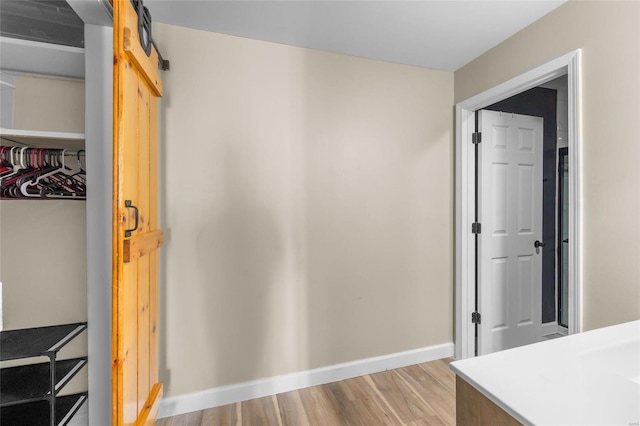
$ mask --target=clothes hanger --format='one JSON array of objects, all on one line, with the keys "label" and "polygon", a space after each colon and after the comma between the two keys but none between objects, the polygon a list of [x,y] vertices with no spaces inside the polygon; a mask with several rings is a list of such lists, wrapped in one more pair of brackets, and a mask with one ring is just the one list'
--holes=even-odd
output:
[{"label": "clothes hanger", "polygon": [[67,154],[66,150],[62,150],[57,153],[55,159],[58,163],[59,167],[55,170],[42,176],[36,181],[37,185],[28,186],[24,184],[21,188],[23,194],[33,197],[37,196],[47,198],[65,198],[86,199],[86,175],[80,157],[84,151],[82,150],[75,154],[78,160],[77,166],[72,167],[65,163],[65,158]]},{"label": "clothes hanger", "polygon": [[55,184],[59,185],[63,184],[64,180],[63,176],[71,176],[78,172],[65,164],[65,156],[67,149],[61,151],[57,151],[51,157],[51,167],[37,169],[34,174],[29,174],[29,176],[18,179],[16,186],[20,188],[20,193],[26,197],[41,197],[41,187],[49,187]]},{"label": "clothes hanger", "polygon": [[3,179],[2,183],[0,183],[0,187],[5,188],[11,185],[21,186],[23,182],[30,181],[45,173],[55,169],[54,167],[38,167],[38,156],[35,148],[20,148],[20,159],[19,159],[21,170],[19,173],[13,176]]},{"label": "clothes hanger", "polygon": [[15,152],[20,148],[18,147],[11,147],[9,151],[8,157],[6,160],[11,170],[3,176],[0,180],[0,184],[4,179],[14,175],[18,173],[20,169],[19,163],[16,156]]},{"label": "clothes hanger", "polygon": [[12,168],[9,161],[8,160],[7,156],[9,151],[9,147],[5,146],[0,146],[0,178],[12,171]]},{"label": "clothes hanger", "polygon": [[28,164],[25,153],[28,148],[26,147],[13,147],[11,150],[10,161],[13,166],[13,172],[8,174],[1,179],[0,180],[0,188],[4,189],[15,183],[18,178],[29,171],[24,171],[28,168]]},{"label": "clothes hanger", "polygon": [[71,154],[65,149],[52,149],[28,147],[18,147],[0,146],[0,196],[12,198],[63,198],[86,199],[86,174],[82,158],[85,154],[84,149],[72,154],[77,160],[75,165],[73,161],[67,162],[65,158]]}]

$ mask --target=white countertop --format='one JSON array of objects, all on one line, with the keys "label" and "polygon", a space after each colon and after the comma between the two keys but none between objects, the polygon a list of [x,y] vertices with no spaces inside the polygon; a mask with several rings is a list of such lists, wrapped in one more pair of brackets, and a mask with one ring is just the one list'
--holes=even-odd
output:
[{"label": "white countertop", "polygon": [[526,425],[640,425],[640,321],[634,321],[486,355],[450,363],[453,371],[517,420]]}]

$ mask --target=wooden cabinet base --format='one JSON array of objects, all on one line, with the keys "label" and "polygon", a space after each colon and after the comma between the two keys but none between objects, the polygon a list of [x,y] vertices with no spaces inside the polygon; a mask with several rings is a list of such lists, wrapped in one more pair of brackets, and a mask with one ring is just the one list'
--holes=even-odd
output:
[{"label": "wooden cabinet base", "polygon": [[460,377],[456,375],[456,424],[460,426],[502,425],[509,426],[522,424],[516,420],[493,402]]}]

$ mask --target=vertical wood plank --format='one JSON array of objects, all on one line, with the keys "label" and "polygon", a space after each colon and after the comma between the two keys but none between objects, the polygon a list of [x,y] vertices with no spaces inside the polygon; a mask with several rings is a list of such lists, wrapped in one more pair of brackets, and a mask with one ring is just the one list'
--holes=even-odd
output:
[{"label": "vertical wood plank", "polygon": [[149,331],[150,322],[149,313],[150,279],[150,256],[146,256],[138,259],[138,300],[136,305],[138,318],[138,331],[137,335],[138,341],[138,358],[137,391],[138,407],[145,403],[151,389],[149,367],[150,340]]},{"label": "vertical wood plank", "polygon": [[[159,229],[158,210],[158,106],[158,99],[153,96],[148,97],[149,107],[149,208],[149,212],[148,223],[151,230]],[[158,359],[159,355],[158,336],[158,306],[159,302],[158,281],[158,251],[155,250],[149,254],[150,281],[149,288],[149,301],[150,299],[149,312],[150,329],[149,336],[149,378],[151,386],[159,382],[159,366]]]},{"label": "vertical wood plank", "polygon": [[123,408],[122,419],[125,424],[133,424],[136,420],[138,411],[137,376],[138,365],[137,352],[137,311],[136,307],[137,299],[137,274],[138,276],[137,264],[129,264],[124,267],[123,276],[124,280],[124,299],[128,302],[123,304],[123,315],[121,319],[127,326],[122,328],[120,332],[121,339],[123,340],[122,371],[123,379],[122,400]]},{"label": "vertical wood plank", "polygon": [[159,298],[158,289],[158,253],[156,249],[148,255],[149,264],[149,306],[148,310],[149,314],[149,358],[148,362],[149,368],[149,381],[151,387],[159,382],[159,367],[158,358],[159,354],[158,337],[158,302]]},{"label": "vertical wood plank", "polygon": [[140,72],[136,71],[139,81],[137,93],[135,94],[137,102],[137,142],[139,153],[137,168],[138,176],[138,197],[139,219],[139,229],[137,234],[142,234],[150,231],[150,217],[154,213],[150,211],[151,184],[150,179],[150,169],[151,165],[150,156],[150,99],[149,89],[140,80]]},{"label": "vertical wood plank", "polygon": [[[149,109],[149,90],[141,80],[140,72],[136,71],[139,83],[136,95],[137,103],[137,128],[138,134],[137,138],[138,152],[137,176],[139,220],[138,222],[139,228],[133,235],[142,234],[149,231],[150,200],[149,147],[150,130]],[[145,256],[137,259],[138,267],[138,300],[137,304],[138,324],[138,387],[138,407],[145,403],[151,389],[149,366],[150,342],[150,315],[149,311],[150,289],[150,256]]]},{"label": "vertical wood plank", "polygon": [[[122,139],[118,142],[121,146],[121,164],[117,166],[120,177],[119,188],[122,194],[122,199],[117,207],[123,212],[126,219],[123,228],[132,228],[135,221],[135,213],[133,209],[124,207],[125,200],[131,200],[134,205],[139,206],[139,184],[138,165],[140,161],[140,156],[138,138],[138,127],[139,123],[138,110],[138,98],[139,82],[137,73],[130,63],[126,62],[122,65],[122,79],[121,83],[122,97],[121,116]],[[121,239],[125,238],[122,231]]]},{"label": "vertical wood plank", "polygon": [[[124,292],[121,304],[124,309],[124,315],[118,327],[123,339],[123,392],[122,396],[123,406],[123,424],[133,424],[136,420],[141,404],[138,403],[137,379],[138,373],[138,311],[137,313],[139,272],[137,263],[133,263],[124,266],[123,270]],[[121,108],[122,114],[121,123],[122,131],[121,149],[123,162],[120,166],[120,172],[122,176],[121,189],[124,198],[118,207],[122,209],[126,227],[130,227],[135,221],[135,214],[133,210],[125,208],[124,200],[131,200],[135,205],[139,198],[137,164],[139,160],[139,151],[137,141],[138,116],[137,112],[138,108],[137,94],[139,83],[137,74],[130,64],[124,62],[121,84],[123,98]],[[117,249],[122,250],[123,243],[120,241]],[[124,237],[124,229],[120,233]]]}]

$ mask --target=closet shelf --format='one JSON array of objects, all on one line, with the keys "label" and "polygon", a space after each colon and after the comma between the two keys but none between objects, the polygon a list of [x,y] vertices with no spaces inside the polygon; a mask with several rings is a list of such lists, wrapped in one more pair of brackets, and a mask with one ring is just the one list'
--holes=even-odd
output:
[{"label": "closet shelf", "polygon": [[61,348],[87,328],[87,323],[75,323],[70,324],[40,327],[7,331],[0,332],[0,361],[41,356],[50,356],[58,352]]},{"label": "closet shelf", "polygon": [[[2,426],[21,426],[27,424],[32,425],[45,425],[50,424],[50,408],[48,400],[40,401],[17,405],[10,406],[2,409]],[[64,426],[72,419],[75,414],[87,399],[87,393],[81,393],[56,398],[56,403],[55,425]],[[26,424],[25,419],[28,419]]]},{"label": "closet shelf", "polygon": [[[50,392],[50,385],[48,380],[42,378],[48,378],[49,374],[50,363],[43,363],[0,369],[0,407],[6,407],[21,403],[33,402],[47,399]],[[55,362],[55,373],[56,377],[55,390],[57,392],[65,386],[87,363],[87,357],[58,361]]]},{"label": "closet shelf", "polygon": [[58,132],[46,131],[28,130],[0,128],[0,137],[4,144],[9,143],[17,143],[18,145],[35,146],[45,148],[83,149],[85,145],[85,133],[80,133]]}]

